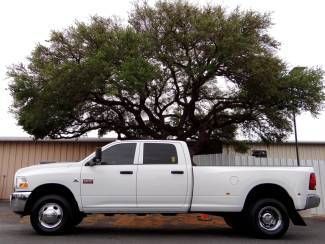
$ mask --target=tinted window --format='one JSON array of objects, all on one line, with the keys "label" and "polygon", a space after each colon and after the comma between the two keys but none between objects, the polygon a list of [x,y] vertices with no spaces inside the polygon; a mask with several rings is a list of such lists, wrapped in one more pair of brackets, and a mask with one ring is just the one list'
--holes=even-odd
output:
[{"label": "tinted window", "polygon": [[177,152],[175,146],[171,144],[155,143],[145,143],[144,145],[144,149],[143,164],[176,164],[178,163]]},{"label": "tinted window", "polygon": [[265,150],[252,150],[252,156],[262,158],[266,158],[267,156],[267,151]]},{"label": "tinted window", "polygon": [[133,164],[136,146],[136,143],[125,143],[121,144],[115,145],[107,149],[102,152],[102,164],[104,165],[108,165],[129,164]]}]

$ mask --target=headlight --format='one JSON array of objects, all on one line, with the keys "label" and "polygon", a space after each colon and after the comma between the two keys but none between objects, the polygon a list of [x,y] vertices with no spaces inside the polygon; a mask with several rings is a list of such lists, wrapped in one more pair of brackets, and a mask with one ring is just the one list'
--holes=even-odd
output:
[{"label": "headlight", "polygon": [[16,176],[16,181],[15,188],[18,189],[22,190],[27,189],[28,189],[29,185],[28,186],[28,182],[26,178],[27,177],[18,176],[17,178]]}]

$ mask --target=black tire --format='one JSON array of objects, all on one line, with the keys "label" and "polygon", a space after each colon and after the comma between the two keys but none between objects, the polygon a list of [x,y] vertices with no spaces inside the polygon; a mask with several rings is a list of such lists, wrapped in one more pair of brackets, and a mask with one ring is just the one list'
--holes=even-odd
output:
[{"label": "black tire", "polygon": [[248,219],[249,225],[255,235],[258,237],[266,239],[274,239],[282,237],[288,229],[290,220],[285,206],[279,201],[271,198],[267,198],[265,199],[259,199],[256,203],[252,204],[248,211]]},{"label": "black tire", "polygon": [[[66,199],[61,196],[57,195],[47,195],[40,198],[33,206],[30,217],[31,224],[36,232],[43,235],[50,235],[61,234],[65,233],[69,231],[73,225],[72,207]],[[44,214],[47,210],[48,215]]]},{"label": "black tire", "polygon": [[80,224],[83,220],[85,216],[85,215],[81,213],[77,213],[75,217],[73,218],[72,223],[75,227],[76,226]]},{"label": "black tire", "polygon": [[246,232],[248,231],[247,224],[246,220],[244,215],[240,213],[236,214],[232,214],[226,215],[224,216],[224,220],[228,226],[229,226],[234,230],[240,232]]}]

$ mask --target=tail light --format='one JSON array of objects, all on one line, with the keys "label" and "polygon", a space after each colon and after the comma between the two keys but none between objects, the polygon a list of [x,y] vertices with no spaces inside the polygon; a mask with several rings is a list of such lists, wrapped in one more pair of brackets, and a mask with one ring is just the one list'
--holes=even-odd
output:
[{"label": "tail light", "polygon": [[309,190],[316,190],[316,177],[315,173],[311,173],[310,175],[309,184]]}]

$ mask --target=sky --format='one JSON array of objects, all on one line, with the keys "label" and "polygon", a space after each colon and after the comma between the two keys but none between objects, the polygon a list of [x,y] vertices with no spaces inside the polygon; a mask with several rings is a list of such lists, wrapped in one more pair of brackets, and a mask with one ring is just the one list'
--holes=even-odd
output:
[{"label": "sky", "polygon": [[[0,0],[0,137],[19,136],[29,136],[21,127],[17,126],[17,122],[13,115],[8,111],[12,101],[8,89],[9,79],[6,74],[7,67],[14,63],[24,62],[36,44],[45,42],[48,38],[51,30],[61,30],[74,23],[75,20],[82,21],[88,21],[91,15],[97,15],[106,17],[113,16],[119,17],[122,21],[126,21],[135,1],[125,0],[112,1],[108,0],[58,0],[54,1],[44,0]],[[274,0],[270,1],[252,0],[245,0],[195,1],[190,1],[198,5],[212,4],[220,4],[230,10],[238,6],[242,9],[251,9],[263,12],[270,12],[274,24],[270,30],[270,34],[281,43],[278,55],[285,60],[289,67],[299,66],[318,67],[325,69],[325,30],[324,26],[325,20],[325,0]],[[298,140],[303,141],[325,141],[325,110],[316,119],[307,113],[297,116]],[[95,132],[87,134],[89,136],[96,136]],[[293,140],[293,134],[288,139]],[[149,0],[149,4],[156,1]]]}]

